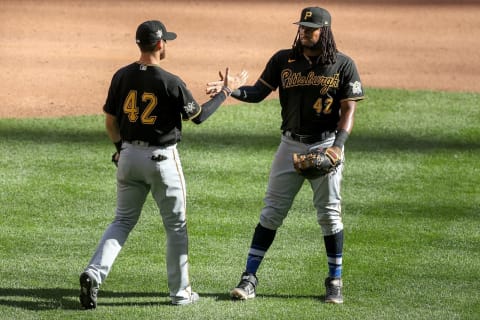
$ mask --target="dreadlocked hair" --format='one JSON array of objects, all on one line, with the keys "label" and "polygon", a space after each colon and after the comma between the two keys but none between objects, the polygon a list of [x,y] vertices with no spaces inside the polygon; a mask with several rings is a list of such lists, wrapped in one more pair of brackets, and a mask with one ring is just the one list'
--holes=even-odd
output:
[{"label": "dreadlocked hair", "polygon": [[297,33],[295,37],[293,42],[292,47],[291,54],[290,52],[289,58],[293,59],[297,59],[301,56],[303,52],[302,47],[299,41],[299,38],[300,28],[298,28]]},{"label": "dreadlocked hair", "polygon": [[[322,49],[321,54],[318,61],[322,64],[332,64],[336,62],[337,52],[338,52],[332,31],[331,27],[325,26],[327,27],[321,27],[321,32],[319,40],[311,49]],[[299,37],[300,30],[298,30],[296,36],[292,45],[291,58],[296,59],[300,58],[303,54],[303,47],[300,42]]]}]

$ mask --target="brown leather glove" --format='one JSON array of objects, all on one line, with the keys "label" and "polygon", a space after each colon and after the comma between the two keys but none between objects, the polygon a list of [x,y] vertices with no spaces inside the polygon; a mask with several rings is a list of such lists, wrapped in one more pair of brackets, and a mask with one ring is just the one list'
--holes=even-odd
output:
[{"label": "brown leather glove", "polygon": [[309,179],[313,179],[322,176],[326,175],[336,170],[337,167],[341,164],[342,160],[342,152],[340,148],[336,147],[331,147],[324,149],[319,149],[316,151],[301,154],[297,153],[293,153],[293,164],[296,171],[301,175]]}]

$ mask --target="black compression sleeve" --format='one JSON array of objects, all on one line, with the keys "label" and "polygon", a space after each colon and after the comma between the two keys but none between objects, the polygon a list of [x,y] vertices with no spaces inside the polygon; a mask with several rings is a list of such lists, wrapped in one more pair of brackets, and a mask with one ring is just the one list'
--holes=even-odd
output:
[{"label": "black compression sleeve", "polygon": [[349,136],[348,132],[346,130],[342,129],[340,129],[336,134],[336,138],[333,144],[335,146],[342,148],[344,145]]},{"label": "black compression sleeve", "polygon": [[196,117],[191,120],[196,124],[199,124],[203,122],[209,118],[218,108],[226,99],[226,94],[222,91],[214,96],[214,97],[202,105],[200,114]]},{"label": "black compression sleeve", "polygon": [[253,86],[243,86],[232,92],[231,96],[238,100],[246,102],[254,103],[259,102],[266,98],[273,90],[267,86],[263,83],[258,80]]},{"label": "black compression sleeve", "polygon": [[122,140],[117,141],[119,142],[114,142],[115,148],[116,146],[116,150],[119,154],[120,153],[122,144]]}]

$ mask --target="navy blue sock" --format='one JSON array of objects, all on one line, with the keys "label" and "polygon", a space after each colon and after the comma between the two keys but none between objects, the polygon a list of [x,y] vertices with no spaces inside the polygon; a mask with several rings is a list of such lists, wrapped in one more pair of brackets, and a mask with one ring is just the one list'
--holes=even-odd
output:
[{"label": "navy blue sock", "polygon": [[329,277],[334,278],[341,278],[342,274],[342,264],[343,246],[343,242],[344,236],[343,230],[333,235],[324,236],[324,240],[327,257],[329,273]]},{"label": "navy blue sock", "polygon": [[276,230],[271,230],[264,227],[258,224],[255,230],[250,248],[247,259],[246,268],[246,272],[256,274],[257,271],[263,259],[266,252],[272,244],[276,234]]}]

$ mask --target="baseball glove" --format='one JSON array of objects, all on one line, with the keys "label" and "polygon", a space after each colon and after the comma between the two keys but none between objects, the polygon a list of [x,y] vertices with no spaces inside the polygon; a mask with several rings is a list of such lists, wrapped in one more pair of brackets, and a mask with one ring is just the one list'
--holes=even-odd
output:
[{"label": "baseball glove", "polygon": [[328,174],[336,170],[336,168],[342,163],[341,150],[338,148],[334,147],[330,147],[325,149],[318,149],[318,150],[302,154],[296,153],[293,154],[293,164],[296,171],[301,175],[309,179],[317,178]]}]

